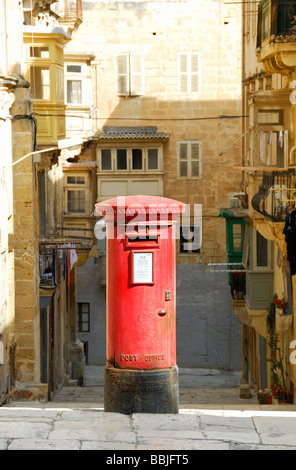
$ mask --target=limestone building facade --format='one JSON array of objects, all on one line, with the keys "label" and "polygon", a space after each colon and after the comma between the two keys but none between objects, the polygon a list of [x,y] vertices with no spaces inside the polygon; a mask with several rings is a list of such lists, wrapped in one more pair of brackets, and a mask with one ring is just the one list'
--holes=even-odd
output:
[{"label": "limestone building facade", "polygon": [[79,1],[71,13],[59,4],[58,14],[52,10],[52,2],[17,2],[2,0],[0,4],[0,46],[1,114],[0,127],[2,151],[1,156],[1,271],[0,332],[0,404],[10,399],[29,399],[50,398],[55,389],[73,378],[83,383],[83,347],[77,338],[75,290],[75,267],[92,247],[92,237],[73,237],[71,227],[64,228],[64,185],[63,167],[67,167],[69,158],[76,158],[78,154],[83,154],[84,144],[75,147],[65,140],[64,63],[64,47],[71,39],[71,34],[81,22]]},{"label": "limestone building facade", "polygon": [[[177,281],[179,293],[178,338],[179,361],[181,365],[240,368],[240,326],[232,311],[231,299],[228,292],[226,266],[220,267],[225,261],[226,238],[224,220],[218,217],[221,204],[227,207],[239,188],[241,177],[235,166],[241,166],[242,105],[241,86],[241,6],[224,4],[219,1],[141,1],[91,2],[83,4],[83,22],[66,47],[67,56],[81,57],[91,52],[94,57],[90,65],[93,101],[92,159],[96,162],[97,201],[133,194],[148,194],[178,199],[190,208],[177,244]],[[78,335],[88,348],[89,362],[104,363],[105,322],[104,247],[100,245],[96,257],[88,262],[80,273],[78,288],[79,309],[86,311],[89,322]],[[97,274],[97,280],[86,281],[88,269]],[[194,217],[194,207],[203,208],[198,217]],[[87,294],[87,285],[92,286],[92,292]]]},{"label": "limestone building facade", "polygon": [[226,222],[235,221],[244,225],[245,230],[241,250],[241,260],[244,266],[244,275],[240,278],[243,297],[233,299],[234,310],[243,323],[243,342],[245,346],[243,353],[243,382],[256,391],[274,387],[280,391],[280,396],[274,399],[293,402],[295,393],[295,323],[294,319],[295,301],[295,283],[294,260],[290,249],[294,244],[292,219],[295,207],[295,102],[294,98],[295,80],[295,21],[296,5],[294,1],[264,0],[257,5],[250,1],[245,2],[243,9],[243,101],[244,126],[243,153],[244,158],[242,183],[240,187],[243,204],[237,211],[226,211]]}]

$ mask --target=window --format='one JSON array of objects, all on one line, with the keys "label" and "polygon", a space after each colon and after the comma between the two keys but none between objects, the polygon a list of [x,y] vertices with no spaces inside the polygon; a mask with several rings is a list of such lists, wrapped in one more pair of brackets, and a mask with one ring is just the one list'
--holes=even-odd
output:
[{"label": "window", "polygon": [[256,266],[259,267],[267,267],[268,265],[268,244],[267,239],[266,239],[258,232],[256,232]]},{"label": "window", "polygon": [[160,157],[160,148],[149,148],[143,147],[141,148],[107,148],[99,149],[98,154],[99,166],[102,171],[119,171],[123,170],[138,171],[159,171],[161,166]]},{"label": "window", "polygon": [[30,75],[31,89],[33,98],[38,99],[45,99],[50,100],[50,72],[49,67],[31,66],[30,71]]},{"label": "window", "polygon": [[65,195],[66,213],[73,214],[86,214],[88,209],[87,194],[88,184],[88,180],[86,175],[73,175],[67,175],[66,178]]},{"label": "window", "polygon": [[132,169],[135,170],[142,170],[143,168],[142,153],[142,149],[132,149]]},{"label": "window", "polygon": [[67,103],[72,104],[82,104],[82,81],[80,80],[67,80]]},{"label": "window", "polygon": [[200,66],[199,61],[199,53],[181,53],[179,56],[179,92],[186,94],[198,93],[200,90],[200,86],[199,82],[200,78],[199,71]]},{"label": "window", "polygon": [[158,168],[158,149],[148,149],[148,170],[157,170]]},{"label": "window", "polygon": [[127,150],[125,149],[117,149],[117,157],[116,162],[117,166],[117,170],[127,170]]},{"label": "window", "polygon": [[243,246],[243,225],[239,223],[240,224],[233,224],[233,251],[236,252],[242,252]]},{"label": "window", "polygon": [[49,58],[49,47],[43,46],[31,46],[30,49],[30,57],[39,58]]},{"label": "window", "polygon": [[78,303],[77,306],[78,306],[77,327],[78,332],[82,332],[81,333],[90,331],[90,304],[88,303]]},{"label": "window", "polygon": [[116,59],[117,75],[117,91],[118,95],[123,96],[138,96],[144,94],[144,65],[143,54],[122,54],[118,55]]},{"label": "window", "polygon": [[237,261],[241,258],[243,250],[244,241],[245,227],[245,222],[239,219],[227,219],[226,229],[227,237],[227,248],[228,254],[233,262]]},{"label": "window", "polygon": [[272,242],[263,237],[254,227],[247,226],[244,239],[243,253],[242,262],[245,268],[256,271],[272,271]]},{"label": "window", "polygon": [[67,64],[65,68],[66,76],[66,84],[65,82],[67,104],[76,105],[81,105],[85,102],[83,94],[85,93],[84,88],[85,86],[84,81],[86,78],[86,72],[83,64]]},{"label": "window", "polygon": [[60,101],[64,103],[64,71],[62,67],[57,66],[56,69],[56,97],[57,101]]},{"label": "window", "polygon": [[183,226],[183,224],[180,228],[180,253],[200,253],[201,241],[201,236],[200,227],[199,225],[193,226]]},{"label": "window", "polygon": [[102,149],[101,152],[101,169],[104,170],[112,170],[112,164],[111,149]]},{"label": "window", "polygon": [[282,110],[269,110],[259,109],[258,112],[258,124],[261,125],[282,125],[284,121],[284,111]]},{"label": "window", "polygon": [[85,185],[85,176],[67,176],[67,184],[80,184]]},{"label": "window", "polygon": [[178,158],[178,173],[179,177],[192,178],[199,177],[201,174],[201,142],[197,141],[192,141],[190,142],[178,142],[177,156]]},{"label": "window", "polygon": [[269,4],[268,0],[265,0],[262,5],[262,38],[265,39],[268,37],[268,12]]},{"label": "window", "polygon": [[82,66],[80,65],[67,65],[67,72],[74,73],[81,73],[82,71]]},{"label": "window", "polygon": [[67,212],[74,213],[85,213],[86,208],[85,205],[85,191],[77,190],[68,190],[67,193]]},{"label": "window", "polygon": [[288,164],[288,131],[284,130],[284,110],[280,109],[258,109],[257,118],[259,129],[254,133],[252,132],[250,136],[250,154],[252,151],[252,160],[254,165],[262,166],[263,165],[275,165],[279,167],[286,167]]}]

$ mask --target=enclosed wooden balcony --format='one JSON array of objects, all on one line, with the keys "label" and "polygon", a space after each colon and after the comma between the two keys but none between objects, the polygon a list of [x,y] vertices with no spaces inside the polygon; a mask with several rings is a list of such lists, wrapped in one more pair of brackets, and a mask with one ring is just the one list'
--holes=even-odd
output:
[{"label": "enclosed wooden balcony", "polygon": [[258,60],[262,62],[267,73],[280,73],[286,76],[296,65],[296,0],[262,0],[258,7],[257,53]]}]

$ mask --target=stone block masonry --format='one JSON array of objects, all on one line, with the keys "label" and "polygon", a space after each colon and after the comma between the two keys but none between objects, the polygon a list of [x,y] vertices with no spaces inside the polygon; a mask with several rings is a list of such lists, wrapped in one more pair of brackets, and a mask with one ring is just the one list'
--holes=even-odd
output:
[{"label": "stone block masonry", "polygon": [[[10,304],[11,314],[14,318],[14,322],[9,329],[10,342],[15,341],[16,345],[15,367],[16,379],[17,383],[39,382],[38,366],[39,362],[39,347],[37,339],[37,328],[39,317],[39,274],[37,269],[39,256],[38,239],[38,226],[35,187],[35,174],[33,170],[32,158],[29,157],[21,162],[17,163],[12,167],[14,208],[13,213],[13,231],[10,237],[10,245],[9,249],[11,260],[10,281],[13,286],[14,298]],[[12,121],[12,135],[13,163],[32,151],[34,129],[31,120],[27,117],[31,111],[31,105],[28,89],[19,88],[15,90],[16,99],[12,109],[12,116],[17,114],[19,118]],[[23,389],[21,394],[32,396]]]}]

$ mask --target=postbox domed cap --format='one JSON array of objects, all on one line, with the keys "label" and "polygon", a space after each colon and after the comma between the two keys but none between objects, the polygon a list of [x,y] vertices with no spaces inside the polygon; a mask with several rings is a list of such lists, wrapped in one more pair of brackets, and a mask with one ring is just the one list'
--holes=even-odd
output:
[{"label": "postbox domed cap", "polygon": [[168,198],[145,195],[136,195],[134,196],[122,196],[118,197],[98,203],[95,205],[97,213],[107,218],[112,216],[116,218],[120,215],[123,215],[128,218],[140,214],[146,215],[147,214],[167,214],[176,215],[184,212],[187,205],[179,201]]}]

